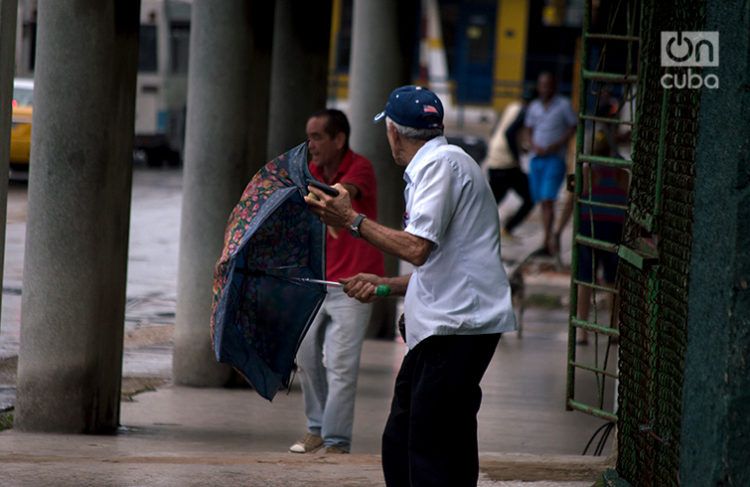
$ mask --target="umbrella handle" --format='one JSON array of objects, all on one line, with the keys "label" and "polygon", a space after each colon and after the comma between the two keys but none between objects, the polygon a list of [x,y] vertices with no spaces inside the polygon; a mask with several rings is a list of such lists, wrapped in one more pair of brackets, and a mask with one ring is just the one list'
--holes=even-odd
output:
[{"label": "umbrella handle", "polygon": [[375,295],[379,297],[386,297],[390,295],[391,291],[391,289],[389,285],[378,285],[376,289]]}]

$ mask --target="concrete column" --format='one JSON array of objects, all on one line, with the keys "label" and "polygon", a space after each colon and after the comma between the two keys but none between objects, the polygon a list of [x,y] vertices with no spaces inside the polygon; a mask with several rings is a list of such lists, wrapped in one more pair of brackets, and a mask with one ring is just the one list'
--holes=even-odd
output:
[{"label": "concrete column", "polygon": [[[17,12],[17,0],[0,0],[0,282],[2,282],[4,267],[4,253],[7,206],[8,178],[4,175],[9,173],[9,165],[12,87],[14,68],[14,60]],[[2,308],[2,296],[0,292],[0,311]]]},{"label": "concrete column", "polygon": [[[351,146],[370,160],[374,165],[378,186],[378,221],[389,227],[400,229],[404,210],[403,191],[403,168],[398,167],[393,160],[388,143],[384,123],[373,124],[373,116],[383,110],[389,94],[393,89],[410,81],[409,73],[417,23],[418,2],[390,0],[355,0],[353,10],[352,40],[349,87],[351,133]],[[387,301],[376,307],[373,325],[379,335],[389,336],[393,333],[395,321],[395,302]],[[386,274],[398,275],[398,260],[386,255]]]},{"label": "concrete column", "polygon": [[305,140],[305,124],[310,114],[326,107],[327,76],[330,38],[331,14],[331,0],[324,0],[312,2],[301,0],[277,0],[274,23],[273,55],[269,128],[268,153],[269,158],[275,157]]},{"label": "concrete column", "polygon": [[44,0],[39,2],[39,27],[28,210],[22,307],[22,337],[19,354],[16,427],[23,430],[80,433],[112,433],[118,427],[132,164],[132,147],[140,1],[122,0]]},{"label": "concrete column", "polygon": [[247,159],[249,122],[253,108],[249,104],[251,93],[251,26],[249,4],[246,0],[198,0],[193,3],[189,65],[186,141],[178,280],[178,292],[173,370],[175,383],[194,386],[220,386],[227,382],[231,368],[216,362],[211,348],[209,327],[214,266],[221,253],[227,219],[248,181]]},{"label": "concrete column", "polygon": [[250,78],[250,103],[249,108],[250,114],[247,158],[248,162],[248,176],[252,176],[269,160],[275,156],[267,154],[267,148],[269,121],[270,88],[273,36],[274,2],[255,1],[250,3],[252,31],[252,68]]}]

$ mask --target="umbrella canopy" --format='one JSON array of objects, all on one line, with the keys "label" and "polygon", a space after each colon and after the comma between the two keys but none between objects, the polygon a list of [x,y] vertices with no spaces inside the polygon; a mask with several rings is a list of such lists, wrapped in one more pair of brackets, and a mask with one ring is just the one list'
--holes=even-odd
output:
[{"label": "umbrella canopy", "polygon": [[211,319],[211,335],[217,360],[232,365],[247,379],[260,395],[270,400],[282,386],[288,386],[295,356],[301,341],[325,297],[325,285],[301,282],[298,278],[325,279],[325,227],[313,213],[309,211],[303,197],[307,192],[307,181],[312,178],[307,165],[307,147],[304,143],[268,163],[254,176],[230,216],[224,239],[224,249],[215,269],[213,289],[213,307]]}]

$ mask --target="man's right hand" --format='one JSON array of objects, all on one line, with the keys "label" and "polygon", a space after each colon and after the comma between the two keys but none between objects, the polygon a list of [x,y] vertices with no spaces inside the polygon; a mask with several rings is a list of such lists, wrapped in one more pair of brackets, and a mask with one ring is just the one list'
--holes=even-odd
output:
[{"label": "man's right hand", "polygon": [[383,283],[383,278],[373,274],[361,273],[351,277],[338,280],[344,285],[343,290],[350,297],[356,299],[363,303],[371,303],[377,299],[376,292],[377,286]]},{"label": "man's right hand", "polygon": [[339,191],[338,196],[332,197],[316,187],[309,185],[308,188],[309,193],[304,198],[310,210],[320,218],[322,222],[331,227],[347,227],[354,219],[357,215],[357,212],[353,210],[348,190],[342,184],[338,183],[332,187]]}]

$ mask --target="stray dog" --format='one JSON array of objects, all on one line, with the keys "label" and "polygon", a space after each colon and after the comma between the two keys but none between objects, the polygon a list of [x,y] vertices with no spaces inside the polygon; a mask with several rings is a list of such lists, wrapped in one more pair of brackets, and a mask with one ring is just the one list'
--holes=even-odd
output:
[{"label": "stray dog", "polygon": [[523,319],[525,308],[525,285],[522,267],[518,267],[509,276],[509,282],[511,289],[511,296],[513,308],[516,310],[518,329],[518,337],[522,339],[523,327]]},{"label": "stray dog", "polygon": [[528,259],[523,259],[518,265],[510,266],[507,270],[508,279],[511,291],[511,295],[512,305],[516,313],[518,329],[518,338],[522,338],[523,332],[523,317],[525,309],[525,286],[523,272],[524,265]]}]

